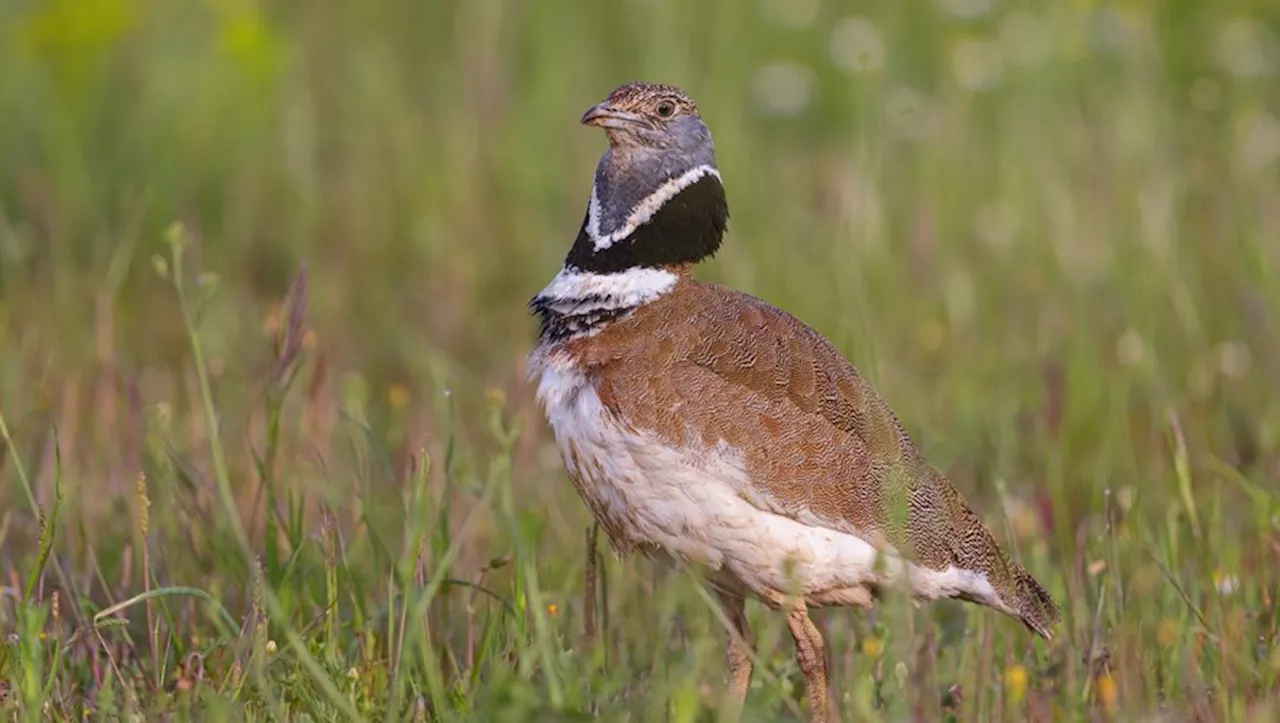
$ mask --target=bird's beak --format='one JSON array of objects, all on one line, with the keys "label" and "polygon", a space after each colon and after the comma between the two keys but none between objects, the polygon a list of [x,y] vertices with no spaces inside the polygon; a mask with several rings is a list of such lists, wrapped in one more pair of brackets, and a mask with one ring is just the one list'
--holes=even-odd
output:
[{"label": "bird's beak", "polygon": [[602,102],[587,110],[581,120],[581,124],[606,128],[623,129],[636,126],[647,127],[648,123],[641,115],[614,108],[606,102]]}]

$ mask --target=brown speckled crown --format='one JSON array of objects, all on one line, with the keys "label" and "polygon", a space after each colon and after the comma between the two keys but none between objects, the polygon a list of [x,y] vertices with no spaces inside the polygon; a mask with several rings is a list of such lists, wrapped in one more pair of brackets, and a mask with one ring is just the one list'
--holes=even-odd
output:
[{"label": "brown speckled crown", "polygon": [[673,85],[632,81],[617,87],[607,97],[606,102],[620,109],[634,111],[644,108],[659,99],[669,100],[676,104],[679,109],[690,115],[698,115],[697,104],[681,89]]}]

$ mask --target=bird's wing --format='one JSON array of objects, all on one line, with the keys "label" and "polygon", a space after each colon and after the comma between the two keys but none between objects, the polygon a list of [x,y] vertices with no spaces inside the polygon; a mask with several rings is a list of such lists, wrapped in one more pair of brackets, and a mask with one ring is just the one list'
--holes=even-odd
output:
[{"label": "bird's wing", "polygon": [[633,427],[663,432],[672,445],[713,448],[722,441],[742,455],[753,487],[743,497],[767,511],[857,535],[878,547],[887,543],[919,565],[936,571],[953,567],[984,574],[1003,599],[1020,612],[1025,623],[1041,632],[1058,614],[1042,587],[1003,553],[984,524],[940,472],[923,458],[892,411],[864,377],[823,337],[795,317],[752,296],[719,286],[691,283],[681,299],[666,306],[659,300],[635,319],[627,343],[612,348],[598,363],[627,364],[630,359],[645,359],[643,372],[601,375],[599,392],[605,405]]}]

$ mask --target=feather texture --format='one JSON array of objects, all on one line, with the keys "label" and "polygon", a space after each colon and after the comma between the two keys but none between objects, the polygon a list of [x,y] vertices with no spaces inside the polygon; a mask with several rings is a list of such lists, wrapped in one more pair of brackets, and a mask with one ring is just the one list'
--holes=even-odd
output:
[{"label": "feather texture", "polygon": [[[705,484],[734,485],[734,494],[762,516],[773,515],[859,540],[888,555],[908,559],[921,574],[949,575],[959,583],[916,590],[924,597],[958,597],[994,607],[1020,619],[1031,629],[1045,636],[1059,617],[1056,604],[1037,582],[1003,552],[988,529],[946,478],[923,458],[893,412],[862,375],[829,342],[793,316],[747,294],[696,281],[684,273],[674,288],[588,338],[567,341],[557,352],[586,380],[608,420],[667,449],[680,451],[690,458],[716,450],[733,450],[743,474],[707,477]],[[673,469],[689,485],[703,484],[697,476]],[[868,578],[861,581],[872,594],[882,581]],[[579,487],[599,480],[579,480]]]}]

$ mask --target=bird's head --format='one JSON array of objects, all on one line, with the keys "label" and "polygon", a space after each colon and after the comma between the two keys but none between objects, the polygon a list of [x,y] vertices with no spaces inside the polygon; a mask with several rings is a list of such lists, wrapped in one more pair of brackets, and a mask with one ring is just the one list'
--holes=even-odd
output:
[{"label": "bird's head", "polygon": [[582,124],[604,128],[610,142],[597,167],[588,213],[579,239],[569,257],[568,262],[581,268],[618,270],[632,266],[676,265],[695,262],[716,252],[729,216],[716,162],[712,136],[691,97],[673,85],[633,82],[617,87],[606,99],[588,109],[581,120]]},{"label": "bird's head", "polygon": [[715,163],[711,134],[701,117],[694,101],[679,88],[669,85],[633,82],[625,84],[614,90],[606,99],[587,110],[581,119],[583,124],[604,128],[615,151],[685,157],[691,163]]}]

